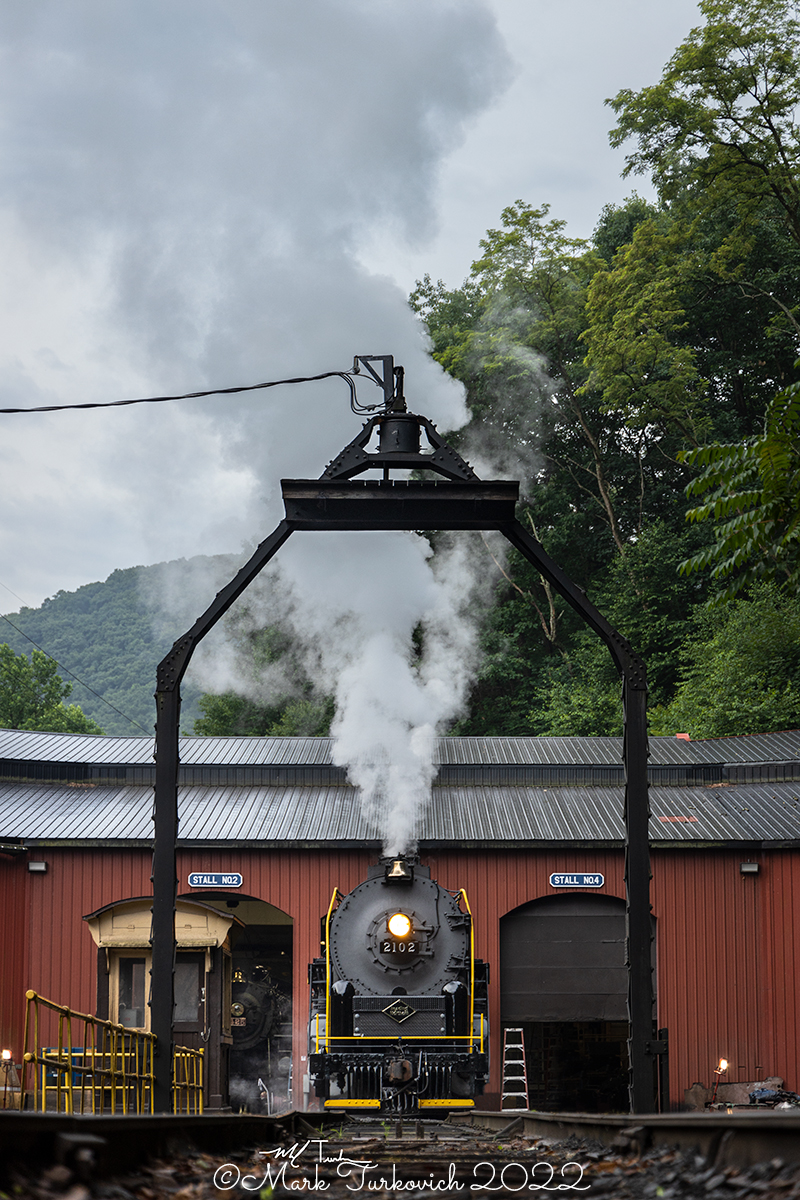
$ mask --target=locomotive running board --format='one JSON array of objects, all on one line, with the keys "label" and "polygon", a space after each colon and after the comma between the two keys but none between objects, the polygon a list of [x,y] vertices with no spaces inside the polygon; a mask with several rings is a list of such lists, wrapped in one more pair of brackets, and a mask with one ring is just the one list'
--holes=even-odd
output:
[{"label": "locomotive running board", "polygon": [[470,1099],[420,1099],[418,1102],[418,1108],[461,1108],[474,1107],[474,1100]]},{"label": "locomotive running board", "polygon": [[380,1108],[381,1102],[379,1099],[346,1099],[329,1099],[324,1101],[324,1107],[346,1108]]}]

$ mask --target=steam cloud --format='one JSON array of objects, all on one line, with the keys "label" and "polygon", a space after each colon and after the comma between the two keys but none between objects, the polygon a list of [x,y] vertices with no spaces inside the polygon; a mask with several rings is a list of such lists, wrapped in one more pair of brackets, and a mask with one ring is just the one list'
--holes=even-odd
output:
[{"label": "steam cloud", "polygon": [[[318,662],[336,697],[334,762],[347,767],[350,780],[359,788],[365,809],[382,831],[386,855],[412,849],[416,822],[428,799],[436,769],[433,754],[436,734],[461,711],[477,660],[477,624],[470,609],[476,600],[477,576],[471,566],[468,542],[459,540],[433,558],[427,541],[410,534],[354,538],[347,557],[355,570],[348,578],[340,573],[337,587],[327,594],[325,610],[299,600],[291,615],[297,635],[319,648]],[[314,595],[313,582],[323,585],[315,594],[325,594],[320,557],[303,549],[289,563],[297,597]],[[422,648],[417,658],[411,638],[417,625],[421,628]]]},{"label": "steam cloud", "polygon": [[[433,555],[427,540],[412,533],[297,534],[249,592],[238,630],[277,624],[291,631],[294,645],[300,649],[306,670],[320,691],[336,697],[333,762],[347,768],[350,781],[359,788],[365,812],[382,834],[385,854],[412,849],[418,820],[428,800],[435,771],[435,737],[462,711],[478,660],[478,614],[486,600],[487,572],[478,570],[475,556],[484,552],[475,535],[455,535]],[[247,690],[247,664],[239,659],[233,642],[219,636],[194,660],[193,678],[207,688]],[[278,668],[249,681],[251,696],[262,700],[287,688]]]}]

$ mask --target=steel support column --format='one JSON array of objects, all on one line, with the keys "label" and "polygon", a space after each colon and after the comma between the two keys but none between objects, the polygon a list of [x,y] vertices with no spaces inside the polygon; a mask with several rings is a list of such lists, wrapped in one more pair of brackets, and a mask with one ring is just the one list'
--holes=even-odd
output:
[{"label": "steel support column", "polygon": [[624,729],[623,756],[625,779],[624,817],[625,821],[626,944],[628,972],[629,1056],[629,1098],[631,1112],[655,1112],[655,1076],[651,1045],[653,1039],[654,997],[652,977],[650,895],[649,806],[647,769],[648,747],[646,715],[647,686],[645,665],[626,640],[611,625],[519,522],[501,526],[501,531],[516,549],[528,559],[607,645],[622,680]]},{"label": "steel support column", "polygon": [[186,634],[179,638],[159,665],[157,673],[155,754],[156,770],[154,806],[153,907],[152,911],[151,1031],[157,1034],[153,1112],[172,1112],[172,1086],[175,936],[174,923],[177,891],[176,850],[178,831],[178,796],[180,685],[195,647],[220,619],[289,537],[294,527],[284,519],[258,548],[229,584],[217,594],[214,600]]},{"label": "steel support column", "polygon": [[623,673],[625,792],[625,865],[628,980],[630,1100],[632,1113],[657,1111],[655,1061],[651,1048],[654,1037],[654,994],[652,972],[652,931],[650,898],[649,805],[647,770],[647,692]]}]

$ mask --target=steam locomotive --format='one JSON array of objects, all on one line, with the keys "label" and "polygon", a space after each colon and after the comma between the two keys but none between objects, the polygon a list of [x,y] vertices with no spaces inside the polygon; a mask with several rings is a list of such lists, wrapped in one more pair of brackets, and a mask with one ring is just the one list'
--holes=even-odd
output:
[{"label": "steam locomotive", "polygon": [[482,1093],[488,1070],[488,964],[475,959],[472,920],[465,892],[452,893],[437,884],[416,857],[383,858],[368,873],[368,878],[345,897],[335,890],[326,916],[322,920],[323,955],[310,965],[309,1069],[317,1095],[328,1109],[430,1114],[473,1107],[475,1095]]},{"label": "steam locomotive", "polygon": [[271,1113],[278,1108],[288,1107],[288,1097],[291,1069],[291,1001],[273,977],[269,967],[262,962],[253,960],[253,952],[246,947],[234,953],[234,967],[231,992],[230,1096],[233,1107],[240,1110]]}]

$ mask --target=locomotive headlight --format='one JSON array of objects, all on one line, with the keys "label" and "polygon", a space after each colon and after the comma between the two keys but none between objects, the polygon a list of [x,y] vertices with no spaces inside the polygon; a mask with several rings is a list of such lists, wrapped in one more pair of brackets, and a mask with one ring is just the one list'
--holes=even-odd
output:
[{"label": "locomotive headlight", "polygon": [[398,912],[390,917],[387,923],[388,930],[394,937],[401,938],[405,938],[411,933],[412,927],[411,919],[404,913]]}]

